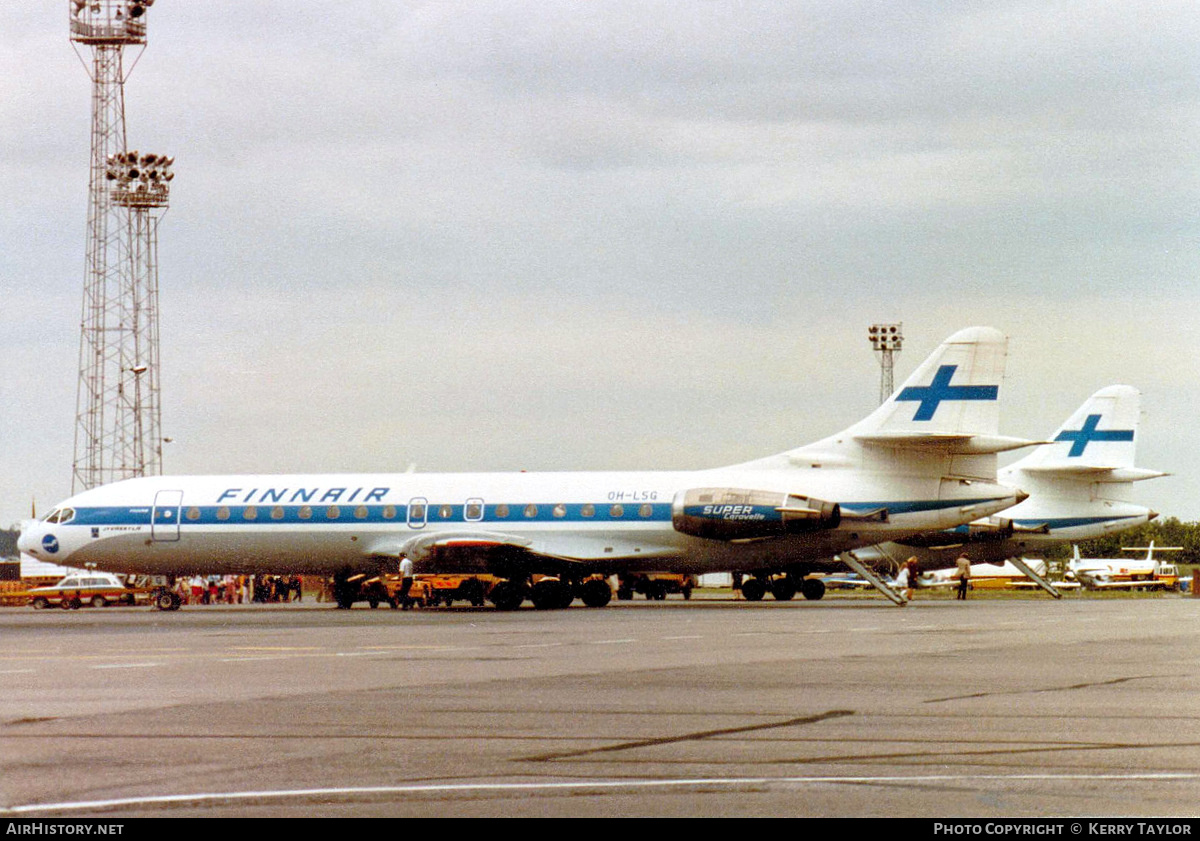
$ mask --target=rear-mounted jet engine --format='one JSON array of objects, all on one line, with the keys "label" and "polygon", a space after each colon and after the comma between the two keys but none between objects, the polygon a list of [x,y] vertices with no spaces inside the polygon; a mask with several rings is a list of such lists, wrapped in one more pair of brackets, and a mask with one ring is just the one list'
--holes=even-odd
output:
[{"label": "rear-mounted jet engine", "polygon": [[771,538],[836,528],[842,519],[838,504],[803,496],[772,491],[763,491],[728,488],[701,488],[679,492],[672,505],[672,522],[676,531],[693,536],[727,541]]}]

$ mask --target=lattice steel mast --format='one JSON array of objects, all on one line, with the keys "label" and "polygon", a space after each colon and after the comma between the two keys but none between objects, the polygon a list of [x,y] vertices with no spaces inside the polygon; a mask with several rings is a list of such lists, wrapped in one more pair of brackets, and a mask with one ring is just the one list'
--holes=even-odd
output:
[{"label": "lattice steel mast", "polygon": [[72,492],[117,480],[161,472],[161,415],[159,394],[156,219],[151,211],[166,206],[165,184],[155,203],[145,206],[129,202],[129,184],[140,180],[140,171],[123,185],[112,168],[119,154],[123,164],[127,155],[124,101],[124,48],[146,45],[145,13],[155,0],[69,0],[71,41],[91,50],[91,64],[86,63],[92,83],[92,117],[88,215]]},{"label": "lattice steel mast", "polygon": [[874,351],[880,354],[881,373],[880,392],[880,402],[881,406],[890,397],[894,390],[894,353],[899,352],[902,347],[903,338],[902,333],[902,324],[877,323],[870,326],[868,333]]}]

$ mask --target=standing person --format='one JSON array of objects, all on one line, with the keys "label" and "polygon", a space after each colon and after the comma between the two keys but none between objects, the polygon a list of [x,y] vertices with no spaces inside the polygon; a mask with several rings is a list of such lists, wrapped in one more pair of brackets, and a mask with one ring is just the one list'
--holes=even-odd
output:
[{"label": "standing person", "polygon": [[966,600],[971,575],[970,570],[970,562],[966,552],[960,554],[956,562],[957,574],[959,582],[956,596],[957,600]]},{"label": "standing person", "polygon": [[413,565],[411,560],[406,556],[402,558],[399,566],[399,570],[401,578],[401,586],[398,597],[402,604],[402,609],[406,610],[410,609],[412,605],[409,595],[413,582]]},{"label": "standing person", "polygon": [[911,600],[913,597],[916,585],[916,581],[919,574],[919,563],[916,556],[910,556],[905,565],[908,571],[907,586],[905,593],[906,599]]},{"label": "standing person", "polygon": [[900,567],[900,568],[894,580],[894,588],[901,591],[905,594],[906,599],[910,598],[910,586],[909,582],[910,568],[907,562]]}]

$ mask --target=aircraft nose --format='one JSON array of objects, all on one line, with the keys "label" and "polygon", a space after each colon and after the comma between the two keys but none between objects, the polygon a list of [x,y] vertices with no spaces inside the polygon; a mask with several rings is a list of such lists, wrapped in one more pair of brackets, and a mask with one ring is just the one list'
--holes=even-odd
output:
[{"label": "aircraft nose", "polygon": [[17,542],[18,551],[25,553],[29,553],[37,547],[37,543],[36,538],[33,534],[31,528],[23,528],[19,536]]},{"label": "aircraft nose", "polygon": [[1030,494],[1019,489],[1017,489],[1015,495],[1017,504],[1022,502],[1029,498]]}]

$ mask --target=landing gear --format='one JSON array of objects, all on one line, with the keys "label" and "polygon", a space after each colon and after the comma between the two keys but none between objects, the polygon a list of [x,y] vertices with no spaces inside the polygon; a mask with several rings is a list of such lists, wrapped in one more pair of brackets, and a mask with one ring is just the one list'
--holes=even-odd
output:
[{"label": "landing gear", "polygon": [[612,590],[607,580],[598,578],[594,578],[584,582],[579,589],[580,597],[586,606],[596,608],[605,607],[612,599]]},{"label": "landing gear", "polygon": [[800,591],[806,600],[819,600],[824,596],[826,589],[825,584],[818,578],[807,578],[802,580]]},{"label": "landing gear", "polygon": [[755,577],[743,581],[741,591],[743,596],[747,601],[756,602],[761,601],[765,594],[767,587],[762,578]]},{"label": "landing gear", "polygon": [[535,608],[540,610],[561,609],[568,607],[574,599],[574,594],[570,582],[557,579],[544,579],[533,585],[530,596]]},{"label": "landing gear", "polygon": [[771,580],[770,587],[773,598],[778,601],[790,601],[796,595],[797,587],[794,579],[788,575],[784,575]]}]

